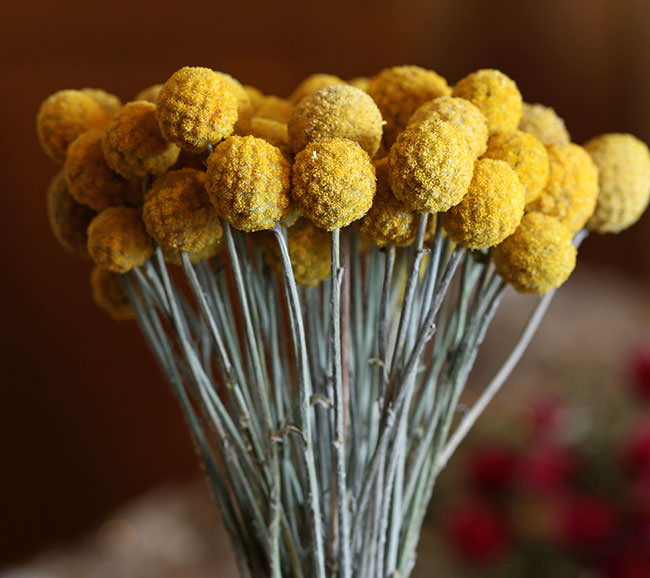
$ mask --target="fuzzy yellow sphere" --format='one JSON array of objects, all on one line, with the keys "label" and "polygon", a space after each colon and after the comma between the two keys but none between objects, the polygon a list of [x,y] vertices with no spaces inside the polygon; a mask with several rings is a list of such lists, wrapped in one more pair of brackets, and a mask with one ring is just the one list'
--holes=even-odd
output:
[{"label": "fuzzy yellow sphere", "polygon": [[528,205],[528,210],[542,213],[556,218],[569,229],[570,233],[575,233],[585,225],[594,211],[598,194],[598,170],[592,161],[588,153],[580,146],[571,143],[564,145],[552,145],[547,148],[549,156],[549,178],[545,188],[537,199]]},{"label": "fuzzy yellow sphere", "polygon": [[248,134],[250,127],[250,122],[253,115],[253,105],[248,93],[240,82],[233,77],[225,73],[219,72],[215,72],[226,84],[234,94],[237,100],[237,121],[233,130],[238,134]]},{"label": "fuzzy yellow sphere", "polygon": [[467,192],[473,174],[474,156],[463,134],[449,123],[439,120],[429,120],[409,126],[402,132],[391,149],[388,157],[390,186],[394,195],[418,213],[445,211],[459,203]]},{"label": "fuzzy yellow sphere", "polygon": [[120,273],[126,273],[134,267],[143,265],[153,252],[153,244],[146,231],[139,209],[124,207],[109,207],[96,216],[88,227],[88,250],[91,257],[101,268]]},{"label": "fuzzy yellow sphere", "polygon": [[119,321],[127,320],[135,318],[135,314],[122,280],[121,275],[96,266],[91,270],[90,281],[93,300],[98,307],[110,315],[114,320]]},{"label": "fuzzy yellow sphere", "polygon": [[575,267],[577,251],[572,243],[572,234],[554,218],[538,213],[528,213],[523,218],[516,232],[491,251],[497,271],[504,281],[512,285],[518,292],[543,294],[562,285],[568,278]]},{"label": "fuzzy yellow sphere", "polygon": [[525,198],[523,188],[516,174],[508,164],[500,160],[482,159],[476,162],[473,177],[467,193],[460,203],[441,215],[441,223],[448,235],[455,243],[464,245],[471,249],[486,249],[498,244],[515,231],[524,214]]},{"label": "fuzzy yellow sphere", "polygon": [[463,98],[473,103],[483,114],[487,120],[489,133],[502,132],[509,132],[516,129],[522,116],[522,97],[514,81],[502,72],[492,69],[482,69],[469,74],[456,84],[453,91],[453,96]]},{"label": "fuzzy yellow sphere", "polygon": [[[200,250],[187,252],[190,262],[196,264],[206,259],[210,259],[222,251],[224,247],[224,240],[223,235],[218,238],[216,238],[207,246]],[[165,246],[161,246],[164,258],[167,263],[180,266],[183,264],[180,251],[177,249]]]},{"label": "fuzzy yellow sphere", "polygon": [[406,126],[412,114],[424,103],[441,96],[449,95],[451,91],[445,79],[433,71],[416,66],[399,66],[383,70],[371,79],[368,92],[375,101],[381,112],[386,123],[384,131],[384,141],[387,147],[391,146],[399,134]]},{"label": "fuzzy yellow sphere", "polygon": [[289,206],[290,170],[289,163],[278,148],[260,138],[233,136],[218,145],[208,158],[206,187],[211,200],[219,215],[225,219],[235,228],[250,232],[273,228],[275,222],[284,216]]},{"label": "fuzzy yellow sphere", "polygon": [[119,112],[114,115],[106,129],[102,145],[106,162],[111,169],[128,179],[142,178],[148,175],[158,176],[164,173],[177,161],[180,150],[177,146],[165,140],[161,135],[155,116],[156,106],[150,102],[139,101],[126,104]]},{"label": "fuzzy yellow sphere", "polygon": [[238,104],[237,96],[231,87],[231,83],[209,68],[195,67],[185,67],[175,72],[164,84],[158,96],[156,114],[160,129],[165,139],[191,151],[200,152],[218,143],[233,133],[238,116]]},{"label": "fuzzy yellow sphere", "polygon": [[249,85],[242,85],[247,94],[251,102],[252,107],[254,113],[264,99],[264,94],[257,88],[253,86]]},{"label": "fuzzy yellow sphere", "polygon": [[588,223],[588,228],[599,233],[618,232],[634,224],[641,216],[647,207],[650,200],[650,154],[647,145],[630,134],[611,133],[596,137],[584,145],[599,171],[599,191],[595,210]]},{"label": "fuzzy yellow sphere", "polygon": [[479,109],[467,100],[449,96],[443,96],[424,103],[410,117],[408,125],[437,118],[449,123],[458,129],[466,139],[475,157],[481,156],[486,150],[488,138],[487,121]]},{"label": "fuzzy yellow sphere", "polygon": [[546,146],[566,144],[570,143],[570,137],[565,125],[564,120],[557,115],[553,108],[538,104],[530,104],[523,102],[522,116],[519,125],[519,129],[534,136]]},{"label": "fuzzy yellow sphere", "polygon": [[355,87],[367,92],[369,88],[370,84],[370,78],[366,77],[354,77],[348,81],[348,84]]},{"label": "fuzzy yellow sphere", "polygon": [[342,85],[334,85],[318,89],[305,96],[293,109],[288,125],[289,140],[293,151],[298,152],[311,142],[330,137],[346,138],[358,142],[370,157],[374,156],[379,148],[382,135],[382,116],[373,99],[365,92],[352,86]]},{"label": "fuzzy yellow sphere", "polygon": [[122,103],[119,97],[102,89],[96,88],[84,88],[79,91],[88,96],[101,106],[109,117],[116,113],[122,106]]},{"label": "fuzzy yellow sphere", "polygon": [[293,105],[297,104],[300,100],[313,91],[326,86],[335,85],[343,85],[347,83],[337,76],[328,74],[317,73],[309,76],[302,81],[294,90],[288,99]]},{"label": "fuzzy yellow sphere", "polygon": [[286,124],[267,118],[252,117],[250,125],[250,135],[261,138],[280,149],[285,156],[291,156],[291,148],[289,144],[288,128]]},{"label": "fuzzy yellow sphere", "polygon": [[508,133],[495,133],[490,137],[484,157],[505,161],[516,173],[524,189],[527,204],[536,199],[547,184],[549,172],[549,160],[546,148],[539,140],[532,135],[521,131],[515,131]]},{"label": "fuzzy yellow sphere", "polygon": [[292,171],[293,198],[304,216],[310,219],[319,227],[328,231],[344,227],[363,217],[371,207],[375,191],[375,169],[370,159],[357,142],[340,138],[326,138],[309,144],[296,156]]},{"label": "fuzzy yellow sphere", "polygon": [[293,105],[289,100],[280,98],[276,96],[270,95],[263,98],[263,100],[255,110],[254,116],[274,120],[282,123],[287,124],[291,115],[293,109]]},{"label": "fuzzy yellow sphere", "polygon": [[100,103],[84,92],[77,90],[62,90],[51,95],[41,104],[37,116],[37,131],[40,143],[46,154],[54,161],[59,164],[63,164],[69,144],[81,134],[91,129],[103,129],[109,121],[109,115]]},{"label": "fuzzy yellow sphere", "polygon": [[154,84],[142,90],[135,96],[134,101],[143,101],[150,102],[156,104],[159,95],[163,85],[161,84]]},{"label": "fuzzy yellow sphere", "polygon": [[206,173],[190,168],[185,168],[168,172],[154,181],[144,203],[142,217],[148,233],[159,245],[187,252],[198,252],[220,240],[223,234],[222,227],[216,211],[205,189]]}]

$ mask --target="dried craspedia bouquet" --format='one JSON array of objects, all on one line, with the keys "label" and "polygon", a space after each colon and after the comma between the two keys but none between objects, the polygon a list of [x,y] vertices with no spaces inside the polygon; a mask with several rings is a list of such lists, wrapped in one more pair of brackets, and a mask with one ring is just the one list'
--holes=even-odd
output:
[{"label": "dried craspedia bouquet", "polygon": [[[38,114],[36,129],[46,154],[63,167],[48,190],[48,211],[54,233],[66,249],[96,262],[91,278],[94,300],[118,320],[135,316],[185,413],[244,576],[373,578],[406,577],[412,572],[422,521],[440,471],[524,352],[555,291],[572,274],[577,247],[589,231],[617,232],[637,221],[650,197],[650,157],[647,146],[630,135],[604,134],[581,146],[571,142],[563,121],[548,107],[525,104],[516,83],[498,70],[476,70],[451,87],[440,74],[415,66],[399,66],[351,82],[319,73],[304,80],[287,99],[269,95],[210,68],[185,67],[122,106],[118,98],[98,89],[64,90],[47,97]],[[484,335],[508,284],[520,292],[542,295],[514,350],[471,408],[458,419],[457,406]]]}]

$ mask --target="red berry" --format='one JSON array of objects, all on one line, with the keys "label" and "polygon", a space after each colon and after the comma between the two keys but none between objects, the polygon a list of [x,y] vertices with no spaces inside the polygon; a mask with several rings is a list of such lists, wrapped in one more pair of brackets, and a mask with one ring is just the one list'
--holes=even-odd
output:
[{"label": "red berry", "polygon": [[649,345],[633,357],[631,364],[631,374],[632,386],[639,397],[647,401],[650,401],[650,347]]},{"label": "red berry", "polygon": [[574,495],[565,500],[560,506],[558,514],[557,533],[556,537],[561,544],[570,549],[581,551],[589,551],[604,546],[612,536],[615,528],[615,513],[613,508],[610,504],[600,497],[584,495]]},{"label": "red berry", "polygon": [[474,451],[469,458],[467,469],[470,482],[477,490],[487,493],[496,493],[506,491],[512,485],[516,462],[516,457],[513,451],[507,448],[494,445],[481,447]]},{"label": "red berry", "polygon": [[549,493],[562,489],[567,485],[576,468],[577,462],[577,456],[567,448],[556,445],[544,445],[530,448],[522,459],[520,467],[520,475],[523,485],[534,492]]}]

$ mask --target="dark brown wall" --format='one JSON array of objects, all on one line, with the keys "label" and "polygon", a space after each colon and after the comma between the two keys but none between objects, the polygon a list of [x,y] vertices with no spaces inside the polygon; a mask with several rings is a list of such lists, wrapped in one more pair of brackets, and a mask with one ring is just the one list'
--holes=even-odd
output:
[{"label": "dark brown wall", "polygon": [[[600,131],[630,131],[650,142],[650,4],[645,0],[561,0],[544,2],[457,0],[332,0],[326,3],[303,2],[138,0],[119,2],[22,0],[5,4],[0,22],[0,128],[2,196],[0,218],[0,260],[4,273],[0,282],[2,401],[0,405],[0,564],[75,533],[121,501],[162,479],[184,479],[197,471],[184,425],[134,325],[115,324],[92,306],[87,287],[88,265],[64,254],[50,235],[44,209],[44,190],[56,169],[39,150],[33,126],[39,101],[59,88],[99,86],[129,98],[146,85],[165,80],[173,70],[184,65],[206,65],[229,73],[268,92],[286,94],[304,75],[321,70],[347,77],[372,73],[387,65],[413,63],[436,69],[452,82],[478,67],[499,67],[516,79],[527,101],[551,103],[564,117],[578,143]],[[588,241],[584,257],[604,267],[615,267],[647,281],[650,276],[650,220],[649,216],[623,236]]]}]

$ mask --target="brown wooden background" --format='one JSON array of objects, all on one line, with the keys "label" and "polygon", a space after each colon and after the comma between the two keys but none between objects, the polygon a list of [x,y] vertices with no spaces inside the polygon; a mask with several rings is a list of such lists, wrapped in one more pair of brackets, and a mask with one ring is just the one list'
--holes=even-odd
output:
[{"label": "brown wooden background", "polygon": [[[2,187],[0,206],[0,324],[1,401],[0,406],[0,565],[77,534],[117,504],[161,480],[181,480],[196,474],[197,468],[183,423],[134,325],[114,323],[92,305],[87,287],[89,266],[63,253],[51,236],[45,215],[44,190],[56,169],[38,149],[33,122],[40,100],[59,88],[101,86],[128,99],[146,85],[164,80],[182,65],[205,65],[227,72],[270,93],[285,94],[309,72],[330,72],[346,77],[370,74],[389,65],[411,63],[433,68],[453,82],[473,69],[497,66],[516,79],[527,101],[549,103],[564,116],[577,143],[606,130],[630,131],[650,142],[650,3],[646,0],[486,0],[331,0],[327,2],[232,0],[97,2],[89,0],[22,0],[4,4],[0,25],[0,176]],[[646,283],[650,278],[650,215],[623,236],[589,240],[582,256],[595,266],[617,269]]]}]

